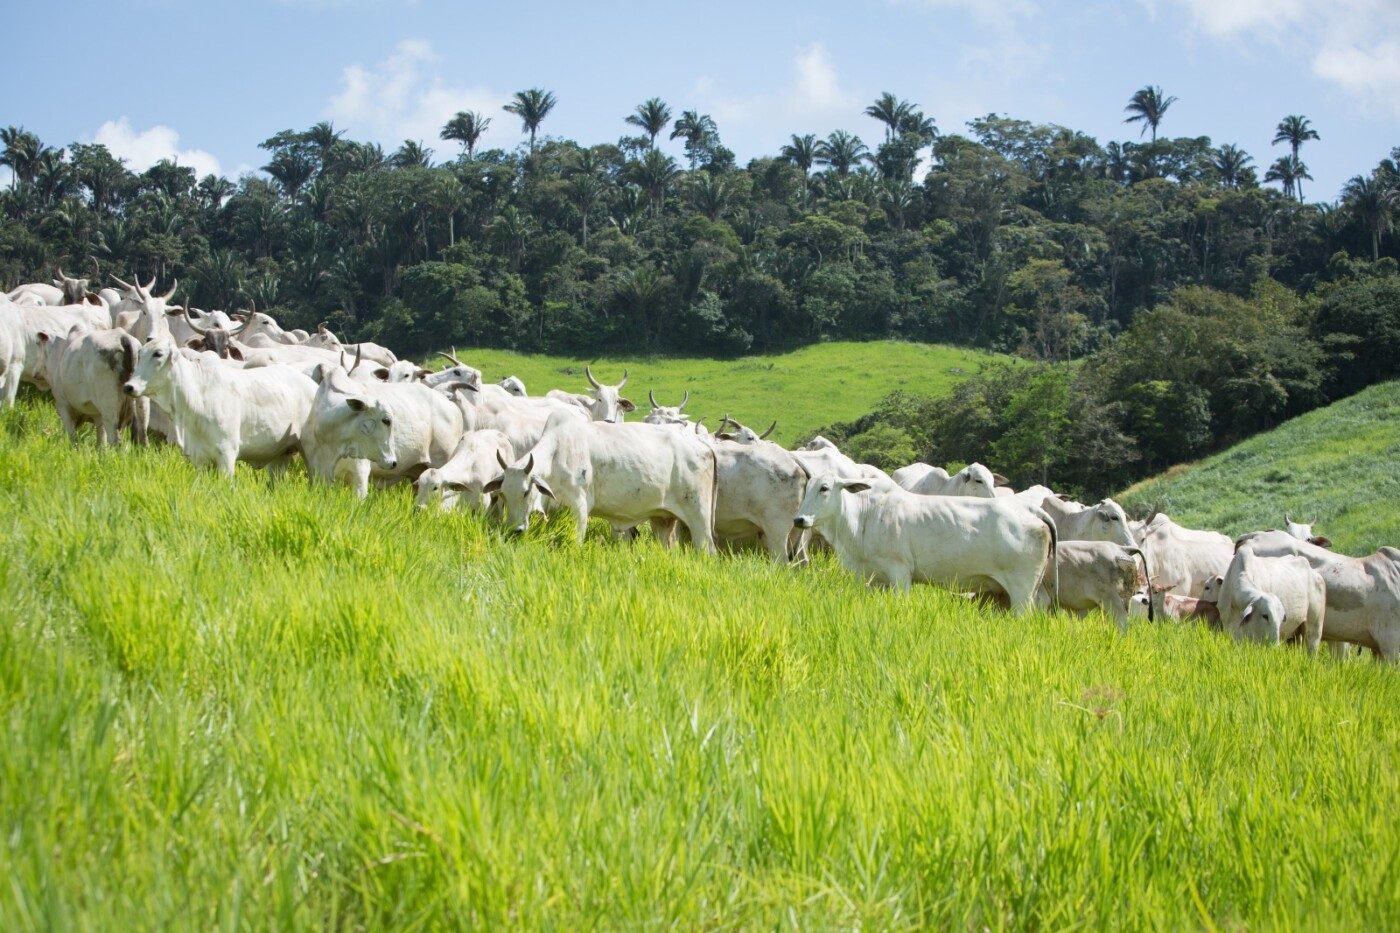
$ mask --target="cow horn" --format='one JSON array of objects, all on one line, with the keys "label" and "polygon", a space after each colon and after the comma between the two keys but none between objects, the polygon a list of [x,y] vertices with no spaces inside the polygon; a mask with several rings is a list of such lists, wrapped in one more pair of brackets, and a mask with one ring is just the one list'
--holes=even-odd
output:
[{"label": "cow horn", "polygon": [[61,279],[65,279],[69,278],[64,272],[61,266],[58,266],[57,269],[58,277]]},{"label": "cow horn", "polygon": [[1310,520],[1307,524],[1311,526],[1317,523],[1317,519],[1315,516],[1314,519]]},{"label": "cow horn", "polygon": [[251,324],[253,320],[252,314],[244,315],[243,320],[235,330],[230,331],[230,336],[237,336],[242,334]]},{"label": "cow horn", "polygon": [[694,422],[694,429],[696,434],[700,434],[704,424],[705,418],[703,417]]},{"label": "cow horn", "polygon": [[1290,513],[1285,512],[1285,524],[1293,524]]},{"label": "cow horn", "polygon": [[450,360],[455,365],[461,366],[465,365],[457,357],[455,353],[455,345],[450,353],[445,351],[441,352],[441,355]]},{"label": "cow horn", "polygon": [[93,277],[95,281],[100,280],[100,267],[94,255],[89,257],[93,268]]},{"label": "cow horn", "polygon": [[737,424],[737,422],[733,422],[726,411],[717,429],[717,433],[724,431],[726,425],[732,423]]},{"label": "cow horn", "polygon": [[139,288],[136,286],[120,278],[115,273],[111,273],[111,278],[124,288],[135,293],[139,294]]},{"label": "cow horn", "polygon": [[653,392],[650,388],[648,391],[648,397],[650,404],[653,409],[660,408],[660,407],[655,398]]},{"label": "cow horn", "polygon": [[206,335],[208,330],[198,325],[190,316],[187,310],[182,309],[181,313],[189,327],[195,332],[201,335]]},{"label": "cow horn", "polygon": [[767,430],[758,436],[761,439],[765,439],[774,431],[778,423],[776,419],[775,419]]},{"label": "cow horn", "polygon": [[591,372],[591,368],[586,365],[585,368],[585,374],[590,384],[595,388],[602,388]]},{"label": "cow horn", "polygon": [[524,468],[524,472],[528,475],[532,474],[534,462],[533,451],[532,451],[527,455],[527,459]]},{"label": "cow horn", "polygon": [[510,468],[504,459],[499,449],[496,452],[496,459],[503,470],[509,470]]},{"label": "cow horn", "polygon": [[340,350],[338,358],[340,367],[348,372],[349,370],[346,364],[346,356],[344,350]]},{"label": "cow horn", "polygon": [[360,366],[362,358],[362,344],[356,344],[356,352],[354,360],[354,365],[351,370],[352,372]]},{"label": "cow horn", "polygon": [[157,281],[157,277],[153,275],[149,283],[143,289],[146,293],[150,293]]},{"label": "cow horn", "polygon": [[628,371],[625,367],[623,376],[621,380],[618,384],[616,388],[620,390],[625,386],[628,380]]},{"label": "cow horn", "polygon": [[172,287],[168,293],[161,297],[163,301],[169,301],[173,296],[178,288],[179,283],[178,278],[176,278]]},{"label": "cow horn", "polygon": [[326,322],[321,322],[317,324],[317,330],[318,334],[325,334],[327,330]]},{"label": "cow horn", "polygon": [[683,398],[679,405],[677,407],[679,411],[683,411],[688,403],[689,397],[689,392],[687,388],[684,393]]},{"label": "cow horn", "polygon": [[252,315],[257,313],[255,301],[250,298],[248,301],[249,317],[251,318]]}]

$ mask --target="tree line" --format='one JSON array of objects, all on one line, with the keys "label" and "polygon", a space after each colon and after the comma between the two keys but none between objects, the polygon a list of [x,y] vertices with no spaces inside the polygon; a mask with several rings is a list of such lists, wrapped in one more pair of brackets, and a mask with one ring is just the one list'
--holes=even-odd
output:
[{"label": "tree line", "polygon": [[[870,143],[848,129],[792,137],[779,151],[738,165],[712,116],[652,98],[619,119],[624,135],[592,146],[544,132],[560,99],[541,87],[521,91],[497,114],[458,112],[442,128],[440,141],[460,147],[443,158],[413,139],[390,152],[322,123],[265,139],[266,165],[235,182],[165,160],[138,174],[96,143],[52,148],[19,126],[0,129],[0,162],[13,170],[11,187],[0,193],[0,280],[12,284],[98,261],[104,270],[180,282],[180,296],[198,307],[234,308],[252,304],[302,328],[324,321],[354,339],[379,339],[411,353],[456,344],[584,354],[596,351],[725,355],[782,350],[825,339],[899,338],[973,345],[1069,367],[1054,377],[1113,406],[1132,405],[1120,420],[1129,472],[1181,457],[1342,391],[1376,309],[1342,308],[1338,294],[1378,301],[1395,267],[1394,219],[1400,207],[1400,151],[1350,180],[1333,203],[1305,203],[1303,149],[1321,138],[1307,117],[1292,114],[1279,121],[1274,142],[1283,152],[1265,169],[1236,145],[1160,133],[1177,100],[1155,86],[1135,92],[1124,111],[1140,138],[1105,143],[1069,128],[990,114],[947,134],[914,103],[886,92],[862,112],[879,128]],[[1212,330],[1201,320],[1248,323],[1283,316],[1231,358],[1252,397],[1215,392],[1180,367],[1221,365],[1185,335]],[[524,141],[513,150],[480,148],[492,120],[518,120]],[[1277,375],[1282,360],[1306,362],[1313,374],[1297,380]],[[663,141],[680,142],[681,160],[662,151]],[[1008,380],[1039,370],[1011,366]],[[1171,342],[1152,346],[1149,327]],[[1168,411],[1184,404],[1196,418]]]}]

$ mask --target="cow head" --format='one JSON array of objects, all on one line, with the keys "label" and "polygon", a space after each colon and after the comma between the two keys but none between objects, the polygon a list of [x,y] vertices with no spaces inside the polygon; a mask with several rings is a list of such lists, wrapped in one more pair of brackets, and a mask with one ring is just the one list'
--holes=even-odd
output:
[{"label": "cow head", "polygon": [[1296,539],[1321,547],[1329,548],[1333,545],[1328,537],[1315,534],[1313,529],[1316,519],[1305,522],[1294,522],[1288,513],[1285,513],[1285,529],[1287,534]]},{"label": "cow head", "polygon": [[239,336],[248,326],[247,321],[231,330],[218,325],[206,326],[196,322],[187,312],[182,310],[183,320],[196,336],[186,341],[186,345],[196,350],[212,352],[222,359],[243,360],[242,350],[232,342],[234,337]]},{"label": "cow head", "polygon": [[81,304],[86,301],[89,289],[90,279],[69,276],[59,267],[58,272],[58,277],[53,280],[53,284],[63,292],[63,299],[66,304]]},{"label": "cow head", "polygon": [[643,423],[662,425],[685,425],[690,424],[690,419],[682,413],[689,400],[688,388],[684,394],[682,401],[676,406],[662,406],[656,401],[653,390],[648,390],[648,397],[651,408],[649,412],[643,419]]},{"label": "cow head", "polygon": [[[244,342],[249,342],[255,337],[261,337],[272,343],[278,343],[288,345],[297,345],[300,341],[290,333],[284,330],[273,317],[254,308],[250,308],[247,312],[243,313],[242,320],[244,325],[243,338]],[[234,319],[239,319],[239,315],[235,314]]]},{"label": "cow head", "polygon": [[500,380],[499,385],[506,390],[509,394],[519,397],[526,397],[527,393],[525,385],[521,379],[513,375],[509,375]]},{"label": "cow head", "polygon": [[1219,602],[1224,583],[1224,579],[1223,575],[1215,575],[1204,582],[1200,599],[1208,602],[1217,603]]},{"label": "cow head", "polygon": [[[723,440],[731,440],[743,444],[755,444],[769,437],[776,428],[778,421],[774,420],[766,430],[760,434],[732,419],[726,413],[721,422],[716,437]],[[728,430],[726,426],[732,426]]]},{"label": "cow head", "polygon": [[1002,482],[998,483],[998,474],[994,474],[982,464],[975,462],[966,466],[951,477],[953,484],[953,494],[958,495],[989,498],[995,497],[995,486],[1005,484],[1005,478],[1001,477]]},{"label": "cow head", "polygon": [[131,397],[148,395],[153,388],[160,388],[168,382],[179,350],[169,332],[152,334],[139,349],[132,372],[122,386],[122,392]]},{"label": "cow head", "polygon": [[609,386],[599,383],[591,372],[591,368],[585,366],[585,373],[591,387],[592,401],[589,406],[592,420],[611,423],[621,423],[624,419],[625,414],[634,411],[636,406],[632,401],[621,396],[620,392],[628,380],[628,374],[625,368],[621,382],[614,386]]},{"label": "cow head", "polygon": [[131,329],[138,338],[147,339],[159,333],[170,334],[167,314],[183,308],[170,302],[178,287],[178,278],[165,295],[156,295],[153,290],[157,281],[154,277],[143,287],[138,280],[134,283],[129,283],[112,274],[112,279],[122,286],[126,293],[120,307],[137,312],[137,320]]},{"label": "cow head", "polygon": [[535,496],[540,494],[554,499],[554,494],[544,479],[535,470],[536,464],[533,450],[515,464],[509,464],[498,450],[495,458],[503,471],[501,475],[485,484],[483,493],[498,493],[505,504],[507,526],[513,533],[520,534],[527,530]]},{"label": "cow head", "polygon": [[1131,528],[1126,514],[1120,505],[1110,498],[1086,509],[1085,514],[1091,515],[1092,529],[1085,532],[1093,536],[1088,540],[1110,541],[1132,549],[1139,545]]},{"label": "cow head", "polygon": [[814,452],[826,450],[830,450],[834,452],[839,452],[839,448],[833,442],[821,435],[817,435],[804,445],[801,449],[805,451],[810,451]]},{"label": "cow head", "polygon": [[794,520],[794,526],[802,530],[819,528],[837,518],[841,512],[843,495],[863,492],[871,488],[870,484],[862,478],[842,478],[829,473],[812,477],[807,484],[799,511]]},{"label": "cow head", "polygon": [[313,409],[317,423],[316,434],[326,443],[337,449],[339,458],[372,460],[388,470],[397,470],[398,464],[393,444],[393,417],[383,402],[367,394],[361,386],[347,377],[341,369],[331,364],[321,364],[316,368],[314,377],[319,385]]},{"label": "cow head", "polygon": [[454,383],[460,383],[475,389],[479,389],[482,383],[481,371],[466,364],[455,357],[455,346],[452,352],[441,354],[453,365],[434,373],[423,371],[424,375],[418,377],[428,386],[436,388]]},{"label": "cow head", "polygon": [[428,509],[436,499],[442,511],[449,511],[461,504],[478,511],[484,511],[487,504],[487,495],[484,491],[482,483],[461,482],[447,479],[441,469],[429,468],[419,475],[413,484],[417,509]]},{"label": "cow head", "polygon": [[[340,349],[342,345],[337,336],[329,330],[325,322],[318,324],[317,332],[300,339],[303,344],[308,346],[334,350]],[[295,331],[290,336],[296,337]]]},{"label": "cow head", "polygon": [[1254,598],[1243,610],[1234,634],[1238,639],[1272,643],[1278,643],[1281,639],[1282,628],[1286,615],[1282,601],[1273,594],[1265,593]]}]

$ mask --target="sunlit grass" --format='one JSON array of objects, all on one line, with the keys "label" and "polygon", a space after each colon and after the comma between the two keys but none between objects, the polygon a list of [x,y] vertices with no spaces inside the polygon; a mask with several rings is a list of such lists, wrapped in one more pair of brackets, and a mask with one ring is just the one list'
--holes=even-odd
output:
[{"label": "sunlit grass", "polygon": [[1133,509],[1162,508],[1183,524],[1239,534],[1264,528],[1281,528],[1286,511],[1301,521],[1317,518],[1317,530],[1329,536],[1338,550],[1353,554],[1368,554],[1383,545],[1400,546],[1400,381],[1374,386],[1352,397],[1304,415],[1198,463],[1176,467],[1161,476],[1138,483],[1120,497],[1125,506]]},{"label": "sunlit grass", "polygon": [[0,729],[0,918],[5,928],[279,927],[854,927],[1395,928],[1400,827],[1389,815],[1400,787],[1400,687],[1391,668],[1234,644],[1195,627],[1137,625],[1122,637],[1103,618],[1011,617],[927,587],[902,595],[866,589],[828,560],[797,571],[748,555],[715,558],[595,535],[578,548],[561,518],[513,542],[470,515],[415,512],[406,488],[355,500],[345,489],[310,486],[298,471],[279,482],[241,466],[233,483],[194,469],[169,448],[98,453],[89,438],[70,448],[50,408],[32,401],[0,417]]},{"label": "sunlit grass", "polygon": [[780,422],[773,438],[788,444],[828,424],[856,419],[872,410],[879,399],[895,389],[940,396],[984,363],[1001,357],[965,348],[890,341],[822,343],[784,354],[724,360],[673,358],[620,358],[576,359],[494,350],[457,348],[460,359],[483,370],[486,380],[494,382],[507,375],[519,375],[533,395],[557,388],[577,392],[587,389],[583,366],[590,365],[600,381],[617,382],[625,368],[630,372],[625,394],[646,412],[648,388],[654,390],[661,405],[676,405],[688,388],[691,398],[686,412],[694,417],[706,417],[712,429],[726,413],[761,430],[776,418]]}]

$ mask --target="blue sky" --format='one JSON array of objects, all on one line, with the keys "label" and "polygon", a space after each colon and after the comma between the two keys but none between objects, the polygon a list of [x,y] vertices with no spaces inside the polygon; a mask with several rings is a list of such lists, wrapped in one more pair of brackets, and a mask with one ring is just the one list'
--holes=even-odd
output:
[{"label": "blue sky", "polygon": [[966,119],[992,111],[1085,130],[1101,140],[1136,138],[1137,129],[1121,123],[1123,105],[1134,90],[1150,82],[1179,97],[1162,132],[1238,143],[1265,167],[1283,148],[1270,146],[1274,126],[1285,113],[1306,113],[1323,136],[1302,153],[1316,180],[1304,193],[1331,200],[1348,177],[1368,169],[1400,142],[1400,0],[1000,0],[883,0],[803,3],[718,0],[701,4],[527,2],[489,3],[431,0],[133,0],[33,3],[8,0],[0,16],[11,36],[52,36],[78,26],[93,41],[67,56],[58,41],[16,42],[0,61],[0,124],[23,124],[51,144],[101,140],[138,170],[163,156],[234,176],[264,163],[257,143],[283,128],[303,128],[320,119],[391,148],[405,137],[419,138],[447,156],[454,146],[436,139],[441,123],[458,108],[493,114],[488,147],[519,143],[519,123],[499,107],[517,89],[537,85],[554,90],[560,101],[544,130],[588,142],[613,141],[626,130],[621,118],[649,95],[710,113],[740,160],[776,150],[791,133],[847,128],[873,143],[882,133],[860,110],[884,89],[915,101],[947,132],[961,132]]}]

